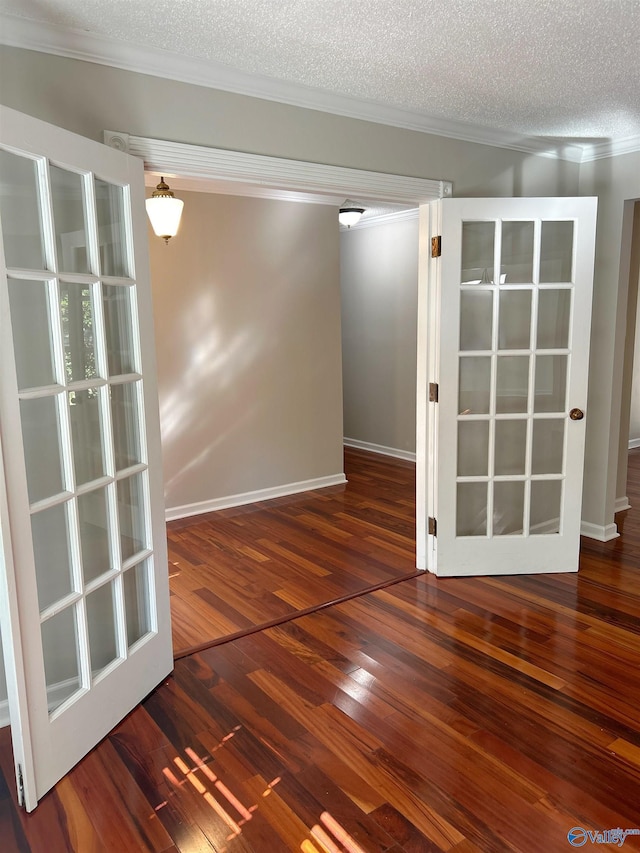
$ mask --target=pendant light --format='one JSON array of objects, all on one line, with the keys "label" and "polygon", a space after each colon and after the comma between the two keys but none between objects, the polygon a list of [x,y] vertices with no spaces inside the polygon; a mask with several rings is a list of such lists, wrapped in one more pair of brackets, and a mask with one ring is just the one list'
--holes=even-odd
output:
[{"label": "pendant light", "polygon": [[362,207],[358,206],[356,203],[346,199],[339,211],[339,223],[349,228],[353,225],[357,224],[361,217],[366,210]]},{"label": "pendant light", "polygon": [[146,200],[146,210],[155,234],[164,239],[166,244],[171,237],[177,234],[184,204],[182,200],[175,198],[173,193],[162,177],[151,197]]}]

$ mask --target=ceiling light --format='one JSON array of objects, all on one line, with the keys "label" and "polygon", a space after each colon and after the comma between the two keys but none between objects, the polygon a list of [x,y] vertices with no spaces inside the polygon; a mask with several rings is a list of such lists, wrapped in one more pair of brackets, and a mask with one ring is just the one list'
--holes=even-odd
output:
[{"label": "ceiling light", "polygon": [[365,211],[365,209],[356,205],[356,203],[346,200],[339,211],[339,223],[349,228],[358,222]]},{"label": "ceiling light", "polygon": [[173,193],[162,177],[151,197],[146,200],[146,210],[155,234],[164,239],[166,244],[171,237],[175,236],[178,230],[184,204],[182,200],[175,198]]}]

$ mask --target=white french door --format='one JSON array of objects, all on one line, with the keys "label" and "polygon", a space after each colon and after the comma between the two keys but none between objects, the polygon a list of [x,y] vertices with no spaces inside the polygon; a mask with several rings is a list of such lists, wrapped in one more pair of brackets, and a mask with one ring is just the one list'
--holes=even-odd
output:
[{"label": "white french door", "polygon": [[506,574],[577,571],[578,565],[585,435],[596,210],[595,198],[537,199],[453,199],[432,203],[429,212],[431,237],[441,237],[440,256],[436,244],[430,264],[427,291],[421,310],[428,314],[428,342],[423,342],[432,399],[424,405],[423,453],[417,476],[425,499],[418,522],[419,565],[441,575]]},{"label": "white french door", "polygon": [[19,795],[28,810],[172,669],[166,542],[142,161],[6,108],[0,108],[0,442],[2,457],[0,484],[1,551],[0,556],[0,616]]}]

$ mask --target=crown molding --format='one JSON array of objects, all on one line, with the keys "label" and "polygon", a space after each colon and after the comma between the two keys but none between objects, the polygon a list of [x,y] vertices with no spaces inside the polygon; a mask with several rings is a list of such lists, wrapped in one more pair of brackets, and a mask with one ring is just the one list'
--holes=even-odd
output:
[{"label": "crown molding", "polygon": [[[84,31],[31,20],[0,12],[0,41],[8,45],[94,63],[304,108],[454,139],[580,163],[584,160],[612,156],[616,143],[603,143],[592,146],[562,139],[524,136],[516,133],[427,116],[418,112],[332,93],[291,82],[243,72],[217,62],[185,57],[161,49],[124,42]],[[640,138],[635,140],[630,150],[640,150]]]},{"label": "crown molding", "polygon": [[229,194],[234,183],[239,187],[245,185],[283,192],[299,192],[307,196],[335,194],[341,197],[353,196],[363,200],[373,200],[404,204],[413,202],[417,204],[452,196],[452,184],[447,181],[416,178],[306,162],[153,139],[120,132],[104,131],[105,144],[138,157],[144,161],[145,171],[169,178],[173,176],[193,180],[223,182]]},{"label": "crown molding", "polygon": [[594,161],[632,153],[640,152],[640,136],[633,136],[615,140],[611,140],[584,146],[583,155],[581,162],[585,163]]}]

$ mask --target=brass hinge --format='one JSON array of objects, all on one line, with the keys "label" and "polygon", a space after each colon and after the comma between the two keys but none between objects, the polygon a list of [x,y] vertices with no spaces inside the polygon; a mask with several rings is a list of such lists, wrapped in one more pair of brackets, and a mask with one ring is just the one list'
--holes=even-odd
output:
[{"label": "brass hinge", "polygon": [[438,383],[430,382],[429,385],[429,402],[433,403],[437,403],[439,398],[439,387]]},{"label": "brass hinge", "polygon": [[18,805],[23,808],[25,803],[24,796],[24,782],[23,777],[22,768],[20,764],[18,764],[17,767],[18,796]]},{"label": "brass hinge", "polygon": [[431,258],[437,258],[441,256],[441,236],[436,236],[431,238]]},{"label": "brass hinge", "polygon": [[428,517],[428,534],[432,536],[437,536],[437,520],[433,517]]}]

